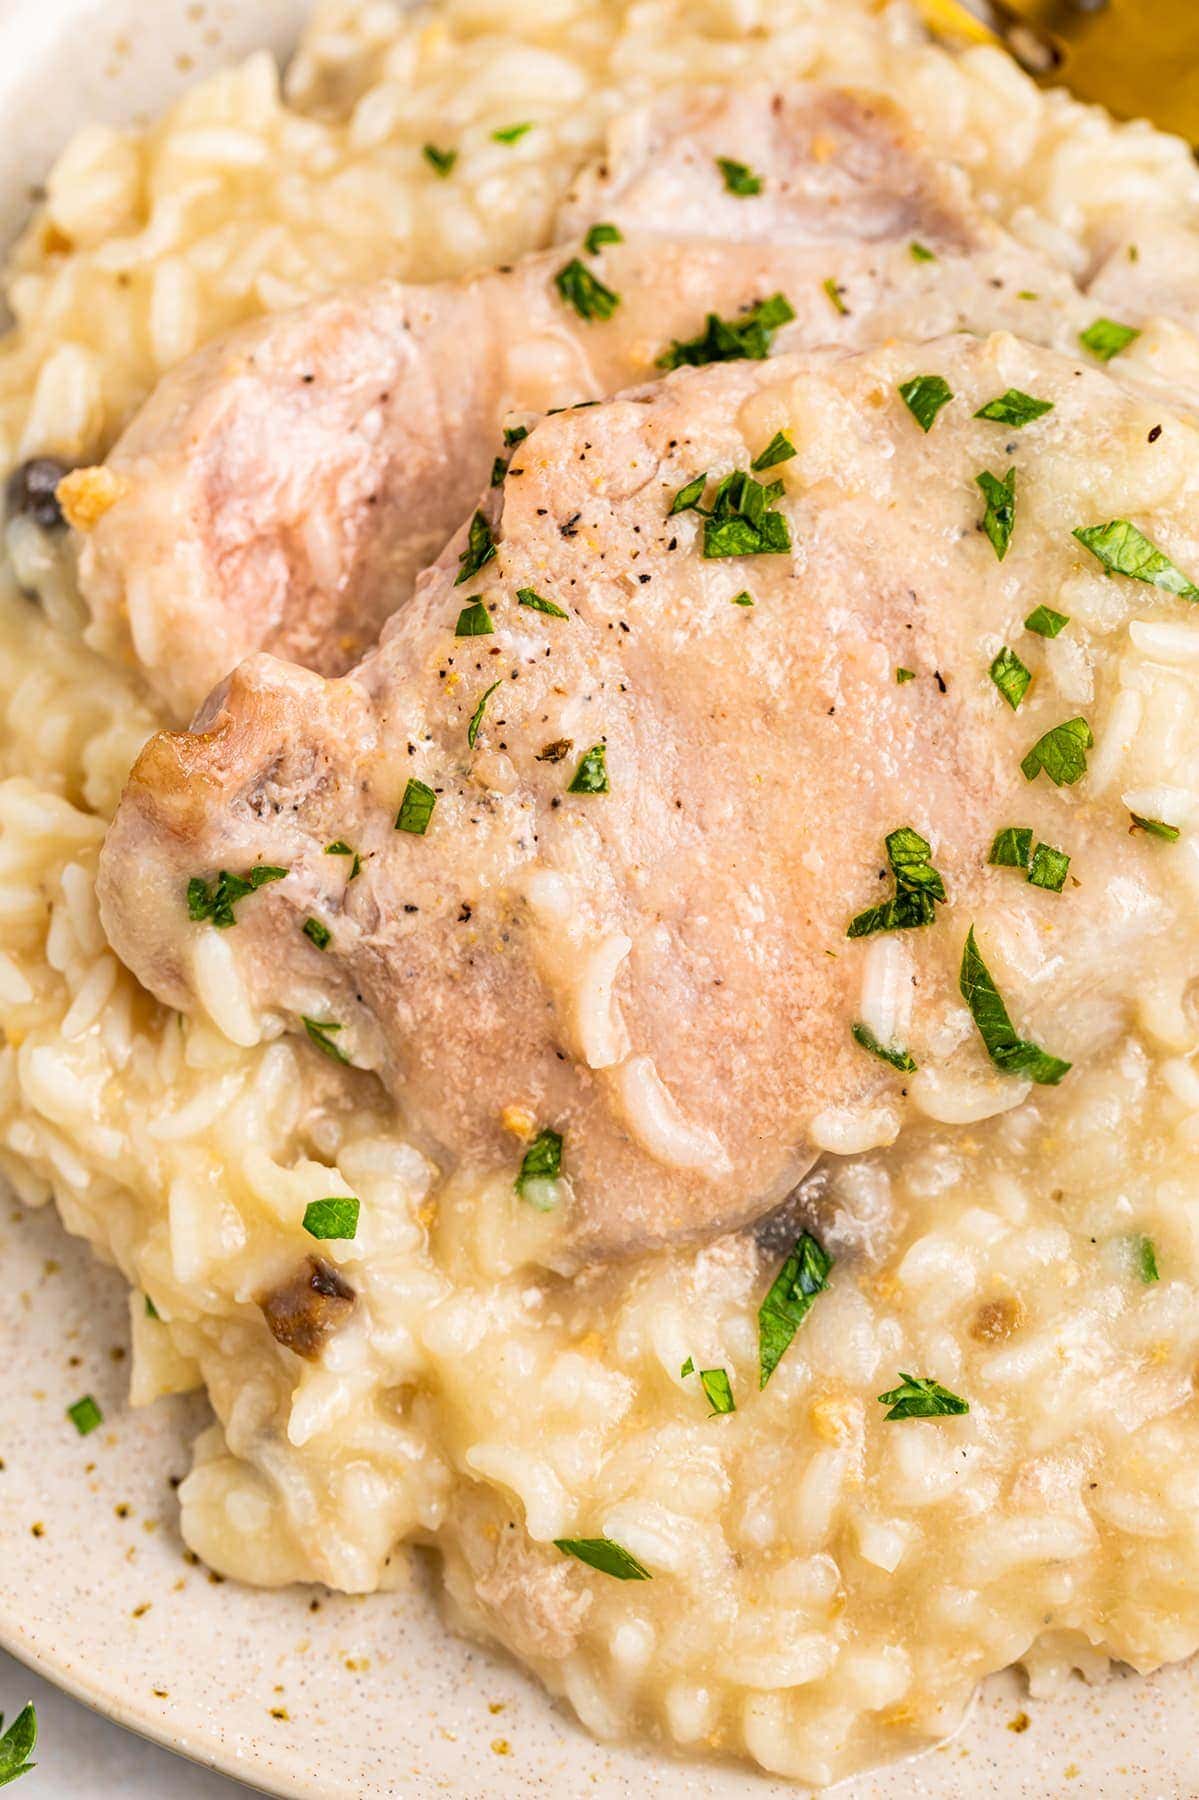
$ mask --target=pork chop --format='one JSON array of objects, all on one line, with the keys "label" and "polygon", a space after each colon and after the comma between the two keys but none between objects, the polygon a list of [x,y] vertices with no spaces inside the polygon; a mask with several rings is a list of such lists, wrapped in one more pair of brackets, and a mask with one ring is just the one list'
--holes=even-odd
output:
[{"label": "pork chop", "polygon": [[[770,346],[865,345],[890,337],[1003,328],[1069,346],[1084,318],[1068,278],[1006,236],[972,205],[961,177],[930,162],[899,112],[885,101],[825,88],[702,90],[664,99],[617,130],[611,158],[581,180],[562,217],[574,241],[505,269],[423,288],[385,281],[254,323],[203,349],[166,377],[109,457],[104,516],[82,540],[81,579],[99,649],[136,662],[175,719],[186,721],[212,686],[246,655],[263,648],[330,675],[351,667],[410,593],[417,572],[439,552],[506,451],[504,426],[519,429],[537,412],[606,396],[680,359],[765,355]],[[613,213],[625,240],[587,250],[583,229]],[[772,328],[754,329],[751,308],[781,293]],[[746,171],[731,186],[721,165],[741,157]]]},{"label": "pork chop", "polygon": [[[1174,916],[1157,844],[1135,837],[1114,798],[1087,793],[1086,746],[1102,729],[1106,699],[1084,709],[1058,691],[1044,644],[1022,621],[1099,564],[1071,530],[1131,518],[1185,569],[1199,568],[1194,497],[1176,471],[1199,466],[1193,428],[1130,398],[1103,373],[1003,335],[691,369],[615,400],[537,423],[506,474],[356,670],[335,680],[261,654],[240,667],[188,734],[159,733],[140,756],[101,857],[99,893],[108,936],[141,981],[172,1007],[207,1010],[240,1041],[292,1027],[325,1052],[379,1072],[413,1131],[446,1165],[517,1177],[523,1148],[506,1127],[536,1133],[520,1192],[558,1210],[557,1266],[735,1226],[773,1208],[821,1150],[853,1150],[892,1140],[913,1106],[945,1113],[944,1084],[982,1084],[990,1111],[1059,1076],[1103,1020],[1108,1029]],[[1047,1056],[990,1019],[991,1067],[957,995],[964,940],[972,922],[984,965]],[[1128,609],[1180,608],[1180,591],[1111,583],[1104,632]],[[997,832],[1029,833],[1008,867],[987,863]]]}]

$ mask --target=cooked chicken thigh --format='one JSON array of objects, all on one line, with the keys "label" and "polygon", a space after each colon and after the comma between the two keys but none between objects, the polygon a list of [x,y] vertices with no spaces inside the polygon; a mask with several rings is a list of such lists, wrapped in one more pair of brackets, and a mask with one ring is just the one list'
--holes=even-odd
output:
[{"label": "cooked chicken thigh", "polygon": [[[577,237],[594,221],[615,218],[626,239],[590,252],[578,241],[501,270],[424,288],[385,282],[257,322],[202,350],[167,376],[108,459],[115,501],[83,542],[81,578],[99,648],[136,661],[173,716],[182,722],[242,657],[263,647],[329,675],[351,667],[410,593],[417,572],[439,552],[506,451],[503,432],[542,411],[604,396],[653,375],[678,355],[764,355],[768,349],[832,343],[863,346],[892,336],[1004,328],[1068,346],[1090,314],[1065,276],[1004,235],[969,201],[963,181],[931,164],[889,103],[833,90],[750,88],[672,96],[617,129],[612,158],[580,183],[564,209],[563,228]],[[712,313],[743,328],[748,308],[782,293],[773,328],[672,353],[672,342],[702,339]],[[719,159],[745,158],[760,192],[731,192]]]},{"label": "cooked chicken thigh", "polygon": [[[817,1154],[890,1142],[912,1108],[964,1120],[1014,1103],[1118,1026],[1142,958],[1174,919],[1158,843],[1129,833],[1116,796],[1088,790],[1086,751],[1106,717],[1079,623],[1062,661],[1022,622],[1069,584],[1102,588],[1102,634],[1128,615],[1182,607],[1185,578],[1113,582],[1071,530],[1131,518],[1184,570],[1199,568],[1194,487],[1199,438],[1188,425],[1128,397],[1104,374],[1002,335],[685,370],[619,399],[544,419],[518,448],[503,484],[425,576],[374,652],[342,680],[259,655],[240,667],[188,734],[159,734],[140,756],[102,856],[99,893],[109,938],[143,983],[173,1007],[204,1008],[241,1042],[290,1024],[328,1052],[380,1073],[412,1128],[445,1164],[517,1176],[523,1146],[510,1129],[560,1134],[536,1139],[525,1194],[558,1207],[557,1265],[738,1225],[779,1203]],[[980,957],[1016,1019],[1003,1028],[973,962],[967,986],[984,1012],[993,1069],[958,997],[959,965],[971,923]],[[991,840],[1003,829],[1029,835],[1008,866],[989,866]]]}]

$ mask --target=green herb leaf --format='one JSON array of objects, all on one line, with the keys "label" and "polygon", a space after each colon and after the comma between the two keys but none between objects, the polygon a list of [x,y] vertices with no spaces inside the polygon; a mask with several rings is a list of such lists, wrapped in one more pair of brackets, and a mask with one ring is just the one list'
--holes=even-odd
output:
[{"label": "green herb leaf", "polygon": [[1155,820],[1130,812],[1134,829],[1140,829],[1167,842],[1177,842],[1181,835],[1180,828],[1161,821]]},{"label": "green herb leaf", "polygon": [[952,392],[943,378],[938,375],[920,375],[912,378],[900,385],[898,391],[905,404],[926,434],[931,428],[939,411],[954,398]]},{"label": "green herb leaf", "polygon": [[38,1732],[36,1712],[31,1703],[25,1705],[0,1738],[0,1786],[7,1785],[36,1767],[30,1759],[37,1743]]},{"label": "green herb leaf", "polygon": [[723,175],[726,189],[734,195],[741,197],[755,196],[761,192],[763,184],[762,178],[751,171],[747,165],[729,158],[719,157],[715,159]]},{"label": "green herb leaf", "polygon": [[145,1303],[145,1312],[147,1316],[155,1320],[160,1320],[160,1315],[151,1297],[147,1293],[144,1297]]},{"label": "green herb leaf", "polygon": [[344,1241],[355,1238],[360,1214],[360,1202],[356,1197],[326,1197],[308,1204],[303,1217],[303,1229],[315,1239]]},{"label": "green herb leaf", "polygon": [[470,523],[467,548],[459,557],[460,568],[453,585],[460,585],[474,577],[496,554],[496,547],[489,523],[481,512],[476,511]]},{"label": "green herb leaf", "polygon": [[936,254],[917,241],[911,241],[909,248],[913,260],[920,262],[928,262],[937,260]]},{"label": "green herb leaf", "polygon": [[496,689],[502,685],[502,677],[489,686],[482,695],[472,716],[467,729],[468,746],[473,749],[480,729],[489,697]]},{"label": "green herb leaf", "polygon": [[324,855],[353,856],[353,863],[350,874],[347,878],[347,883],[354,880],[360,872],[361,862],[359,855],[343,840],[339,839],[325,847]]},{"label": "green herb leaf", "polygon": [[510,448],[517,446],[528,437],[529,431],[527,427],[522,425],[514,427],[505,427],[503,433],[504,445]]},{"label": "green herb leaf", "polygon": [[427,785],[415,778],[408,778],[396,819],[394,829],[421,836],[426,833],[436,805],[436,795]]},{"label": "green herb leaf", "polygon": [[989,670],[990,678],[1008,705],[1014,710],[1018,709],[1032,680],[1031,673],[1016,654],[1005,645],[992,661]]},{"label": "green herb leaf", "polygon": [[993,841],[988,859],[991,866],[1012,867],[1027,871],[1032,853],[1033,831],[1027,828],[1007,827],[998,832]]},{"label": "green herb leaf", "polygon": [[189,880],[186,891],[188,917],[194,922],[211,922],[217,929],[227,929],[236,923],[234,908],[237,903],[266,884],[285,878],[289,872],[286,868],[270,865],[257,865],[243,876],[223,869],[211,888],[202,878],[194,877]]},{"label": "green herb leaf", "polygon": [[501,486],[507,474],[508,462],[503,457],[497,456],[493,462],[489,485],[493,488]]},{"label": "green herb leaf", "polygon": [[700,1382],[711,1409],[709,1416],[729,1414],[736,1410],[734,1398],[729,1377],[725,1368],[703,1370],[699,1372]]},{"label": "green herb leaf", "polygon": [[698,509],[698,503],[702,498],[707,479],[706,471],[692,479],[676,492],[666,517],[670,517],[685,511]]},{"label": "green herb leaf", "polygon": [[909,1073],[916,1071],[917,1066],[910,1054],[899,1046],[882,1044],[866,1024],[860,1022],[852,1025],[851,1033],[855,1041],[864,1049],[889,1064],[898,1071]]},{"label": "green herb leaf", "polygon": [[741,607],[752,607],[755,603],[748,591],[743,589],[732,597],[731,604]]},{"label": "green herb leaf", "polygon": [[764,1388],[808,1313],[816,1296],[827,1288],[834,1260],[811,1234],[804,1232],[798,1237],[792,1250],[782,1265],[759,1309],[759,1341],[760,1389]]},{"label": "green herb leaf", "polygon": [[332,1040],[332,1035],[343,1030],[342,1023],[331,1021],[322,1021],[302,1015],[300,1016],[308,1038],[328,1056],[333,1060],[344,1065],[350,1065],[350,1059]]},{"label": "green herb leaf", "polygon": [[519,605],[556,618],[567,619],[569,614],[558,605],[538,594],[530,588],[521,588],[516,591]]},{"label": "green herb leaf", "polygon": [[103,1421],[103,1416],[100,1408],[94,1398],[89,1393],[66,1408],[67,1415],[71,1420],[80,1436],[86,1436],[100,1426]]},{"label": "green herb leaf", "polygon": [[586,234],[585,247],[589,254],[596,254],[605,244],[618,244],[624,241],[623,234],[615,224],[607,222],[600,222],[593,225]]},{"label": "green herb leaf", "polygon": [[912,828],[904,826],[889,834],[885,841],[887,855],[895,881],[895,893],[889,899],[858,914],[851,921],[846,934],[851,938],[859,938],[883,931],[915,928],[931,924],[935,916],[935,902],[945,902],[946,893],[942,877],[929,860],[932,846]]},{"label": "green herb leaf", "polygon": [[1087,771],[1086,751],[1093,746],[1093,735],[1085,719],[1077,716],[1054,727],[1039,739],[1021,761],[1021,770],[1030,782],[1042,769],[1056,785],[1072,785]]},{"label": "green herb leaf", "polygon": [[1057,1085],[1071,1067],[1070,1063],[1048,1054],[1032,1043],[1019,1037],[1015,1031],[1003,1001],[980,953],[972,926],[966,940],[959,974],[959,987],[992,1062],[1003,1073],[1027,1076],[1038,1085]]},{"label": "green herb leaf", "polygon": [[514,1184],[516,1193],[542,1210],[550,1210],[557,1198],[547,1200],[544,1184],[557,1182],[561,1175],[563,1136],[549,1128],[542,1130],[527,1148]]},{"label": "green herb leaf", "polygon": [[592,746],[584,753],[567,791],[576,794],[603,794],[611,791],[606,764],[606,746],[601,743]]},{"label": "green herb leaf", "polygon": [[1142,1236],[1137,1242],[1137,1264],[1141,1281],[1147,1285],[1159,1281],[1160,1277],[1157,1263],[1155,1245],[1150,1237]]},{"label": "green herb leaf", "polygon": [[769,356],[776,330],[795,319],[794,309],[780,292],[746,310],[739,318],[724,321],[715,313],[707,313],[704,330],[695,339],[684,341],[672,340],[670,347],[658,357],[656,366],[669,370],[685,365],[694,366],[739,359],[761,360]]},{"label": "green herb leaf", "polygon": [[765,448],[751,464],[751,469],[756,472],[761,472],[793,458],[797,453],[796,448],[786,433],[780,431],[775,433]]},{"label": "green herb leaf", "polygon": [[1199,588],[1156,546],[1134,525],[1127,520],[1117,519],[1102,525],[1074,529],[1073,534],[1108,570],[1154,586],[1192,602],[1199,600]]},{"label": "green herb leaf", "polygon": [[1071,858],[1066,854],[1044,843],[1038,843],[1032,855],[1027,877],[1030,884],[1049,891],[1060,893],[1064,886]]},{"label": "green herb leaf", "polygon": [[493,621],[486,605],[481,599],[476,599],[463,607],[456,621],[455,637],[475,637],[492,634],[494,630]]},{"label": "green herb leaf", "polygon": [[689,1356],[680,1368],[680,1378],[684,1379],[695,1372],[695,1367],[693,1358]]},{"label": "green herb leaf", "polygon": [[533,128],[533,122],[523,122],[494,130],[491,135],[493,141],[503,144],[512,144],[518,141]]},{"label": "green herb leaf", "polygon": [[1025,629],[1049,639],[1056,638],[1069,622],[1069,616],[1061,614],[1043,605],[1038,605],[1024,620]]},{"label": "green herb leaf", "polygon": [[968,1403],[948,1390],[932,1378],[916,1377],[900,1371],[901,1386],[878,1396],[878,1402],[890,1408],[885,1417],[885,1421],[969,1414],[970,1409]]},{"label": "green herb leaf", "polygon": [[598,279],[578,258],[573,258],[555,274],[555,284],[564,303],[573,307],[583,320],[609,320],[619,304],[619,296]]},{"label": "green herb leaf", "polygon": [[1010,543],[1015,517],[1015,468],[1011,467],[1001,479],[985,470],[974,478],[984,496],[986,505],[981,525],[993,547],[999,562],[1003,561]]},{"label": "green herb leaf", "polygon": [[916,679],[915,672],[902,666],[897,666],[895,672],[895,680],[897,685],[903,685]]},{"label": "green herb leaf", "polygon": [[556,1548],[601,1572],[620,1580],[647,1580],[652,1578],[649,1571],[629,1552],[613,1540],[606,1538],[592,1539],[554,1539]]},{"label": "green herb leaf", "polygon": [[711,509],[705,519],[702,554],[707,559],[746,555],[784,553],[791,549],[790,531],[786,518],[771,507],[783,492],[781,483],[760,484],[745,470],[734,470],[721,481],[715,492]]},{"label": "green herb leaf", "polygon": [[1020,428],[1053,410],[1054,403],[1038,399],[1019,390],[1009,388],[1004,394],[988,402],[975,413],[975,418],[1003,423],[1016,428]]},{"label": "green herb leaf", "polygon": [[429,142],[423,146],[422,154],[437,174],[443,178],[448,177],[457,162],[459,153],[456,149],[441,150]]},{"label": "green herb leaf", "polygon": [[1141,335],[1139,330],[1100,316],[1093,324],[1079,334],[1079,339],[1084,348],[1104,362],[1108,362]]},{"label": "green herb leaf", "polygon": [[828,277],[822,284],[823,290],[838,314],[844,316],[848,315],[849,310],[843,298],[844,290],[834,277]]},{"label": "green herb leaf", "polygon": [[310,917],[305,920],[302,930],[318,950],[322,951],[326,949],[331,940],[332,933],[326,925],[315,917]]}]

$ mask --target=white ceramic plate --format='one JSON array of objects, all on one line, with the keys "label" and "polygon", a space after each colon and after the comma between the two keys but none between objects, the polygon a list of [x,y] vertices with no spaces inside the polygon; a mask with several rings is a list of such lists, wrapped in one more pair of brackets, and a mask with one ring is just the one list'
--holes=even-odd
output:
[{"label": "white ceramic plate", "polygon": [[[0,1196],[0,1358],[6,1374],[0,1412],[0,1643],[81,1699],[159,1742],[290,1800],[367,1800],[439,1794],[512,1800],[640,1800],[794,1795],[792,1790],[731,1767],[680,1763],[660,1754],[595,1744],[508,1661],[447,1635],[438,1610],[435,1569],[417,1559],[406,1591],[356,1600],[305,1590],[266,1594],[215,1581],[183,1557],[171,1478],[183,1475],[205,1408],[193,1399],[131,1413],[125,1405],[126,1300],[122,1284],[65,1234],[49,1210],[33,1215]],[[158,110],[186,79],[264,42],[283,50],[305,8],[299,0],[0,0],[0,243],[20,225],[33,186],[75,126],[89,118],[121,120]],[[1146,1681],[1118,1677],[1096,1690],[1075,1683],[1051,1708],[1028,1704],[1013,1676],[990,1682],[963,1734],[936,1753],[840,1789],[844,1800],[946,1800],[989,1792],[1006,1800],[1047,1800],[1054,1795],[1121,1800],[1188,1800],[1199,1792],[1198,1677],[1191,1666]],[[104,1408],[104,1428],[81,1440],[65,1419],[65,1406],[90,1391]],[[1024,1710],[1032,1722],[1018,1735],[1007,1727]],[[0,1695],[10,1712],[21,1696]]]}]

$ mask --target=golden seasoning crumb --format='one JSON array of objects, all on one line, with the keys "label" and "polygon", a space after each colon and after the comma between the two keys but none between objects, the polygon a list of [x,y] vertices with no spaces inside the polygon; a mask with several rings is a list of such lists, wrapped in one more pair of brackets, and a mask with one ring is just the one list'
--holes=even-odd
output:
[{"label": "golden seasoning crumb", "polygon": [[114,1508],[115,1515],[122,1520],[130,1516],[131,1508],[128,1503],[118,1503]]},{"label": "golden seasoning crumb", "polygon": [[1028,1730],[1030,1723],[1029,1715],[1021,1710],[1008,1723],[1007,1728],[1014,1733],[1020,1734]]},{"label": "golden seasoning crumb", "polygon": [[494,1701],[489,1703],[488,1708],[489,1712],[494,1715],[502,1712],[505,1708],[506,1703],[499,1701]]},{"label": "golden seasoning crumb", "polygon": [[498,1755],[505,1756],[511,1754],[511,1746],[509,1740],[502,1738],[493,1739],[490,1746],[493,1752]]},{"label": "golden seasoning crumb", "polygon": [[42,1538],[45,1534],[45,1526],[40,1522],[35,1522],[31,1527],[31,1534],[36,1538]]},{"label": "golden seasoning crumb", "polygon": [[345,1660],[345,1666],[347,1670],[354,1673],[365,1672],[371,1668],[370,1659],[366,1657],[357,1658],[348,1656]]},{"label": "golden seasoning crumb", "polygon": [[1063,1773],[1064,1779],[1076,1779],[1081,1772],[1079,1766],[1075,1763],[1071,1763],[1064,1769]]},{"label": "golden seasoning crumb", "polygon": [[536,1132],[536,1118],[528,1107],[516,1105],[508,1105],[501,1110],[499,1121],[502,1128],[522,1141],[530,1142]]},{"label": "golden seasoning crumb", "polygon": [[999,1296],[980,1305],[970,1326],[970,1335],[977,1341],[983,1343],[1003,1343],[1023,1324],[1024,1312],[1020,1302],[1011,1296]]},{"label": "golden seasoning crumb", "polygon": [[839,1444],[849,1436],[852,1430],[854,1411],[853,1405],[843,1399],[827,1396],[815,1400],[809,1408],[809,1422],[816,1435],[829,1444]]},{"label": "golden seasoning crumb", "polygon": [[883,1724],[904,1729],[910,1728],[915,1722],[916,1714],[911,1702],[903,1701],[885,1710],[880,1716]]},{"label": "golden seasoning crumb", "polygon": [[43,225],[41,231],[41,248],[44,255],[53,256],[69,254],[74,248],[73,240],[53,221],[47,220]]},{"label": "golden seasoning crumb", "polygon": [[285,1722],[290,1722],[290,1715],[286,1708],[280,1707],[275,1707],[270,1709],[270,1716],[275,1719]]},{"label": "golden seasoning crumb", "polygon": [[169,1691],[158,1687],[152,1689],[152,1692],[156,1697],[164,1699],[169,1697]]},{"label": "golden seasoning crumb", "polygon": [[599,1332],[593,1330],[587,1333],[574,1344],[574,1349],[578,1354],[598,1360],[602,1356],[604,1348],[604,1339]]},{"label": "golden seasoning crumb", "polygon": [[151,1603],[145,1602],[132,1609],[131,1616],[136,1619],[143,1617],[151,1608]]},{"label": "golden seasoning crumb", "polygon": [[76,529],[85,532],[92,530],[99,521],[130,489],[126,478],[102,465],[77,469],[63,477],[55,491],[61,510],[68,523]]},{"label": "golden seasoning crumb", "polygon": [[59,1272],[61,1268],[61,1264],[55,1259],[50,1258],[45,1261],[43,1267],[43,1274],[46,1276],[51,1276]]}]

